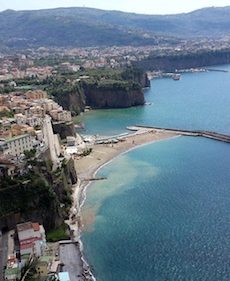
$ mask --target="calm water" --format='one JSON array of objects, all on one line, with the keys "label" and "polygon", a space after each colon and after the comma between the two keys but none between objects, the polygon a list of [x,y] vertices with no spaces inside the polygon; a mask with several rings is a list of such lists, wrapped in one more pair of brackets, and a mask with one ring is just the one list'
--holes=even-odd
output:
[{"label": "calm water", "polygon": [[[85,129],[82,133],[89,134],[115,134],[123,132],[126,127],[131,125],[140,124],[185,129],[204,129],[226,133],[230,133],[230,116],[229,112],[230,98],[230,72],[225,73],[221,72],[210,72],[206,73],[184,74],[179,82],[171,79],[164,79],[152,80],[150,89],[145,92],[146,101],[152,103],[151,105],[130,108],[126,109],[100,110],[89,112],[83,115],[82,121],[85,125]],[[226,66],[220,66],[217,68],[230,70],[230,65]]]},{"label": "calm water", "polygon": [[[88,190],[87,198],[84,209],[84,215],[92,221],[82,236],[87,259],[93,267],[98,281],[141,281],[175,281],[180,280],[225,281],[230,280],[230,145],[201,138],[179,137],[173,139],[144,146],[120,156],[99,171],[99,175],[108,176],[107,180],[93,184]],[[143,124],[200,129],[207,129],[230,133],[230,114],[228,113],[230,101],[229,86],[229,73],[204,73],[183,75],[181,81],[163,79],[152,81],[152,89],[146,92],[146,99],[154,103],[150,106],[123,110],[91,112],[84,117],[88,132],[99,132],[105,134],[121,132],[126,125]],[[230,66],[225,67],[230,70]]]}]

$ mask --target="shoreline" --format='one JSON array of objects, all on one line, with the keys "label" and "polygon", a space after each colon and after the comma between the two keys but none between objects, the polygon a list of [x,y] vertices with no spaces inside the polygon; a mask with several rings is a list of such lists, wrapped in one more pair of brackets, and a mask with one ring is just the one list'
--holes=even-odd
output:
[{"label": "shoreline", "polygon": [[82,221],[81,210],[86,199],[86,194],[87,190],[98,171],[117,157],[132,150],[148,144],[165,140],[180,136],[178,133],[152,129],[143,128],[132,134],[126,135],[117,143],[113,144],[95,144],[91,153],[87,156],[74,160],[75,167],[78,177],[78,183],[72,188],[74,189],[73,196],[73,204],[70,211],[69,219],[67,223],[69,226],[72,240],[79,242],[78,251],[79,249],[79,256],[82,262],[82,280],[95,281],[96,279],[91,271],[90,267],[84,256],[83,249],[83,244],[80,238],[83,227]]}]

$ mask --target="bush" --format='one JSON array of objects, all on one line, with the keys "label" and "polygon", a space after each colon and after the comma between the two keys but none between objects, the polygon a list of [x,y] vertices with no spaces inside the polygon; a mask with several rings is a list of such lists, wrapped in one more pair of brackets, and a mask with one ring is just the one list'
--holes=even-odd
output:
[{"label": "bush", "polygon": [[52,230],[51,230],[47,233],[47,237],[46,237],[48,242],[57,242],[57,241],[69,239],[69,235],[67,233],[68,229],[67,231],[67,226],[64,224],[63,224],[58,227]]}]

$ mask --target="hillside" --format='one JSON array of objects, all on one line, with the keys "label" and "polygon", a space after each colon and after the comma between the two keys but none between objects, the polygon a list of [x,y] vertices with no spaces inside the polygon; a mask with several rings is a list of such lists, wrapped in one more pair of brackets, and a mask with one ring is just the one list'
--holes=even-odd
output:
[{"label": "hillside", "polygon": [[145,15],[113,11],[109,11],[87,8],[62,8],[46,10],[30,11],[19,11],[7,10],[0,13],[0,46],[17,47],[27,47],[50,46],[67,47],[80,46],[78,47],[91,46],[134,45],[151,45],[164,42],[174,42],[176,37],[181,38],[205,36],[214,37],[229,35],[230,29],[230,7],[222,8],[206,8],[185,14],[169,15]]}]

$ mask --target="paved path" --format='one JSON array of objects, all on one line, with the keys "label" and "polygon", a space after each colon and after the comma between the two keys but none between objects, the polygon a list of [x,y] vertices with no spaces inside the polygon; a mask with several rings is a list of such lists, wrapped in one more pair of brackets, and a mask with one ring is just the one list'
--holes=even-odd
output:
[{"label": "paved path", "polygon": [[0,235],[0,280],[4,280],[3,276],[4,266],[6,266],[7,261],[8,247],[8,233],[3,233],[5,234]]},{"label": "paved path", "polygon": [[82,277],[82,262],[80,257],[80,253],[78,247],[78,245],[74,243],[70,243],[68,244],[61,244],[60,247],[60,259],[63,264],[64,264],[63,269],[63,271],[67,271],[69,272],[70,280],[73,281],[80,281],[84,280]]}]

